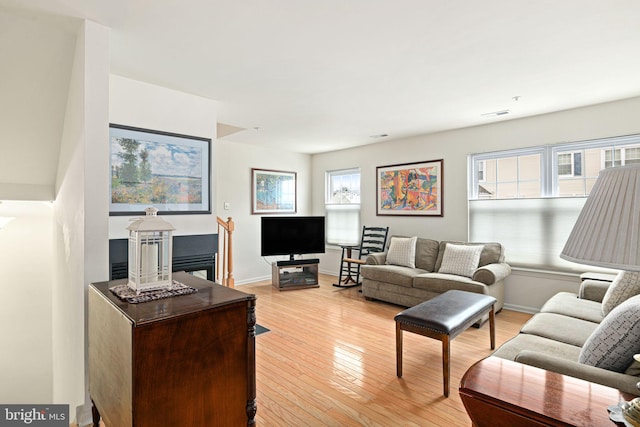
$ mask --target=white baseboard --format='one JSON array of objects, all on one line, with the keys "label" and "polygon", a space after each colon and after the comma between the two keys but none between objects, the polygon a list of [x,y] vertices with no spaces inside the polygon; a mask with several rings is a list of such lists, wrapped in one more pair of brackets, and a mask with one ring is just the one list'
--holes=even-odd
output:
[{"label": "white baseboard", "polygon": [[246,279],[239,281],[235,281],[235,286],[242,285],[250,284],[254,283],[269,280],[271,280],[271,274],[267,276],[258,277],[254,278]]},{"label": "white baseboard", "polygon": [[508,304],[505,303],[503,306],[504,309],[521,312],[532,314],[535,314],[539,312],[539,309],[530,307],[522,306],[518,305]]}]

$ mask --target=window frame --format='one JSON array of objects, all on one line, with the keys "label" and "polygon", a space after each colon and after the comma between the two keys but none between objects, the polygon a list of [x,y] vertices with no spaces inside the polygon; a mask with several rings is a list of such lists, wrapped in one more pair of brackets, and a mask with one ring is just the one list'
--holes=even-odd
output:
[{"label": "window frame", "polygon": [[[329,170],[325,171],[325,205],[330,204],[353,204],[353,202],[345,203],[335,202],[332,198],[333,194],[332,193],[333,188],[332,185],[332,177],[339,176],[355,175],[355,174],[359,175],[359,179],[360,183],[359,188],[359,199],[361,196],[361,172],[359,166],[354,168],[341,169],[333,170]],[[358,204],[361,202],[357,202]]]},{"label": "window frame", "polygon": [[[356,244],[360,237],[361,217],[361,205],[362,173],[359,167],[330,170],[325,171],[325,214],[327,219],[326,224],[326,244],[330,246],[336,246],[347,243],[352,244]],[[334,202],[333,195],[334,190],[332,182],[332,178],[339,176],[357,175],[358,175],[358,202]],[[344,219],[349,211],[353,215],[352,222],[355,224],[348,236],[343,239],[331,241],[334,237],[334,233],[330,228],[332,224],[332,216],[340,216]],[[348,234],[341,234],[342,237]]]},{"label": "window frame", "polygon": [[[521,149],[507,150],[496,152],[483,153],[473,154],[469,156],[469,169],[472,173],[468,174],[469,177],[469,184],[468,188],[469,192],[469,200],[477,200],[479,199],[477,183],[481,182],[486,183],[488,182],[486,178],[486,160],[496,160],[515,157],[520,157],[532,155],[538,155],[545,156],[546,154],[543,147],[533,147],[531,148],[525,148]],[[478,181],[478,169],[477,165],[479,162],[483,162],[485,169],[485,179],[482,181]],[[542,156],[541,161],[541,177],[545,177],[544,170],[544,162]],[[540,185],[544,185],[546,184],[543,180]]]},{"label": "window frame", "polygon": [[[624,146],[608,147],[603,147],[602,150],[601,165],[601,169],[606,168],[606,152],[613,152],[613,166],[608,167],[623,166],[627,165],[627,149],[639,149],[638,145],[630,144]],[[616,151],[619,151],[620,153],[619,165],[615,165],[616,161],[615,156]],[[637,159],[636,163],[640,163],[640,155]]]},{"label": "window frame", "polygon": [[486,160],[481,160],[477,162],[477,175],[478,177],[477,182],[482,183],[482,182],[486,182]]},{"label": "window frame", "polygon": [[[640,134],[628,135],[590,140],[532,147],[471,154],[468,157],[468,200],[480,200],[478,193],[478,184],[488,182],[478,180],[478,162],[484,162],[486,174],[486,161],[541,153],[541,180],[540,184],[541,192],[540,197],[577,197],[575,196],[559,196],[559,181],[564,178],[570,178],[589,179],[585,166],[585,150],[598,148],[602,150],[600,171],[605,168],[605,152],[613,149],[615,157],[615,150],[621,150],[621,165],[625,164],[626,149],[637,148],[640,144]],[[558,154],[576,153],[577,151],[582,153],[581,163],[582,167],[581,175],[558,175]],[[572,155],[572,173],[574,173],[574,155]]]},{"label": "window frame", "polygon": [[[577,151],[571,151],[559,152],[557,153],[556,166],[558,172],[557,174],[559,179],[567,178],[582,177],[583,175],[583,153],[582,149]],[[561,165],[559,161],[560,156],[564,155],[568,155],[570,159],[569,164],[570,168],[570,172],[566,174],[560,174],[560,167]],[[580,174],[576,174],[576,158],[579,154],[580,159],[579,161],[581,165],[580,170]]]}]

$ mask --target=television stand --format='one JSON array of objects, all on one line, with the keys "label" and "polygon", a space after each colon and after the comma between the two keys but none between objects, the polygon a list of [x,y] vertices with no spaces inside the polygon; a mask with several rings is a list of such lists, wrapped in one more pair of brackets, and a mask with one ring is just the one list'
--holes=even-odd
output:
[{"label": "television stand", "polygon": [[318,277],[318,269],[319,259],[307,260],[287,261],[286,263],[278,262],[272,263],[272,286],[280,291],[309,288],[319,288]]}]

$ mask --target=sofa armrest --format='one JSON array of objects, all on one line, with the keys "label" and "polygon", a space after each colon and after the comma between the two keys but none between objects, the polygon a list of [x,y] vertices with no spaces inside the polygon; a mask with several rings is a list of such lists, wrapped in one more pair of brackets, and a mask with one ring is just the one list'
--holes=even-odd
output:
[{"label": "sofa armrest", "polygon": [[489,285],[491,285],[506,278],[511,272],[511,268],[509,264],[505,263],[493,263],[480,267],[475,270],[473,275],[472,280]]},{"label": "sofa armrest", "polygon": [[386,260],[386,253],[382,252],[378,252],[380,253],[373,253],[368,255],[366,259],[366,264],[371,265],[384,265]]},{"label": "sofa armrest", "polygon": [[530,350],[523,350],[516,356],[515,361],[525,364],[577,378],[614,388],[635,395],[640,395],[640,391],[637,386],[640,377],[630,375],[607,370],[554,356]]},{"label": "sofa armrest", "polygon": [[611,282],[600,281],[596,280],[584,280],[580,285],[579,294],[579,298],[593,301],[598,302],[602,302],[603,299],[607,290],[611,284]]}]

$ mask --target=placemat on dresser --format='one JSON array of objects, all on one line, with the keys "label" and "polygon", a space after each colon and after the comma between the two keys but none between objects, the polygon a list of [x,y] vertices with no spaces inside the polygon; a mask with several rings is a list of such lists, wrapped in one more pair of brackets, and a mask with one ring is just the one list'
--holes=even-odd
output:
[{"label": "placemat on dresser", "polygon": [[146,291],[141,292],[138,294],[126,284],[114,286],[108,289],[121,300],[134,304],[152,301],[171,297],[191,294],[197,292],[197,289],[186,285],[175,280],[174,279],[172,284],[169,288],[156,290]]}]

